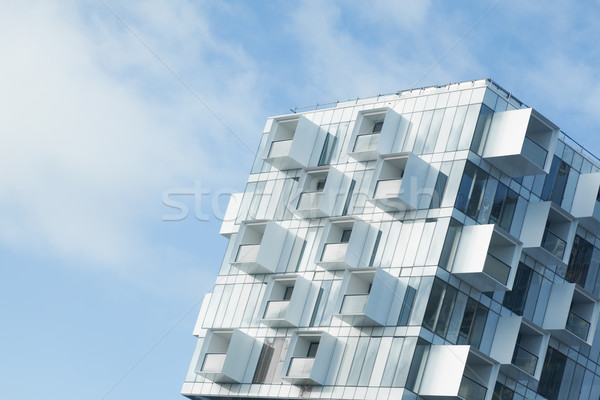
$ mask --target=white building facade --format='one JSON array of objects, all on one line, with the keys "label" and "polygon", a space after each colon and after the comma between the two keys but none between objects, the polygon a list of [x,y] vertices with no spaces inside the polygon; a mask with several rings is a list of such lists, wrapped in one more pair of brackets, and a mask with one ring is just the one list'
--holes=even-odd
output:
[{"label": "white building facade", "polygon": [[600,343],[598,325],[600,286],[600,161],[582,149],[539,112],[523,104],[489,79],[398,92],[268,119],[245,192],[233,195],[220,233],[230,240],[213,291],[205,296],[194,331],[198,340],[181,393],[191,399],[465,399],[469,400],[514,399],[600,399]]}]

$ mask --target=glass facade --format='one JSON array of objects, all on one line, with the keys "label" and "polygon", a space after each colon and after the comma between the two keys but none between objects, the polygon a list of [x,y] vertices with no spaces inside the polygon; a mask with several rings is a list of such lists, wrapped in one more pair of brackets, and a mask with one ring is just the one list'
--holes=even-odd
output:
[{"label": "glass facade", "polygon": [[[241,201],[229,206],[236,219],[223,224],[221,233],[230,241],[213,289],[205,296],[194,331],[198,343],[181,392],[190,399],[291,399],[298,398],[416,400],[423,398],[593,400],[600,399],[600,342],[595,338],[600,290],[600,236],[581,225],[571,215],[579,175],[600,172],[597,160],[579,149],[540,115],[531,126],[546,124],[543,137],[536,131],[517,132],[516,124],[505,131],[499,129],[529,109],[490,80],[479,80],[339,103],[329,108],[269,119]],[[270,252],[248,232],[240,243],[240,225],[276,222],[281,245]],[[377,200],[391,193],[396,196],[408,187],[414,196],[409,209],[382,209]],[[387,172],[378,171],[378,162],[399,154],[419,157],[419,163],[399,167],[389,162]],[[519,153],[499,152],[488,158],[490,146],[501,147],[512,140],[520,140]],[[540,174],[508,173],[501,161],[514,163],[510,170],[533,162]],[[521,318],[528,327],[510,331],[512,345],[508,345],[505,318]],[[271,272],[248,273],[240,265],[269,262]],[[554,219],[536,214],[535,203],[551,204]],[[327,207],[325,215],[299,214],[298,210]],[[288,157],[303,161],[301,167],[272,160]],[[483,274],[502,284],[491,289],[484,286]],[[325,233],[331,224],[340,224],[337,233]],[[490,228],[487,240],[475,228]],[[468,240],[472,247],[466,251],[461,243]],[[534,226],[538,242],[531,244]],[[377,154],[362,159],[355,154]],[[506,139],[496,141],[499,131]],[[369,121],[356,123],[364,115]],[[555,302],[557,293],[565,298]]]}]

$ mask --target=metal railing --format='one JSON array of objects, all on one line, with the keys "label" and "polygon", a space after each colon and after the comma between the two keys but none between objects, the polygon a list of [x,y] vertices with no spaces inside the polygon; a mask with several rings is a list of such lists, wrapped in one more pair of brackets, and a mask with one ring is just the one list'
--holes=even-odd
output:
[{"label": "metal railing", "polygon": [[267,304],[264,315],[264,319],[280,319],[284,318],[284,317],[289,305],[289,300],[279,300],[275,301],[268,301]]},{"label": "metal railing", "polygon": [[397,179],[379,180],[376,185],[374,196],[375,199],[381,199],[388,198],[397,197],[400,192],[402,180],[402,178]]},{"label": "metal railing", "polygon": [[305,192],[301,193],[299,199],[297,209],[300,210],[309,210],[318,208],[319,203],[322,197],[323,193],[322,191],[315,191],[311,192]]},{"label": "metal railing", "polygon": [[285,140],[273,141],[270,148],[269,153],[269,158],[283,157],[289,155],[293,140],[294,139],[287,139]]},{"label": "metal railing", "polygon": [[543,236],[541,245],[545,249],[551,253],[558,258],[562,260],[564,256],[566,245],[566,241],[560,238],[549,230],[546,228]]},{"label": "metal railing", "polygon": [[292,357],[290,363],[287,375],[289,377],[293,377],[306,378],[310,377],[310,375],[314,362],[315,358],[301,357]]},{"label": "metal railing", "polygon": [[226,358],[226,353],[206,353],[203,362],[202,367],[202,371],[207,372],[221,372]]},{"label": "metal railing", "polygon": [[459,397],[466,400],[484,400],[487,392],[487,388],[479,383],[470,378],[463,376],[459,389],[458,394]]},{"label": "metal railing", "polygon": [[340,312],[342,314],[362,314],[364,313],[369,294],[349,294],[344,296]]},{"label": "metal railing", "polygon": [[571,310],[569,313],[567,321],[566,328],[568,330],[575,335],[585,341],[588,336],[591,323]]},{"label": "metal railing", "polygon": [[343,261],[348,247],[348,243],[327,243],[324,247],[321,259],[322,262],[330,262]]},{"label": "metal railing", "polygon": [[522,155],[524,156],[541,168],[543,168],[545,164],[548,152],[541,146],[530,138],[525,136],[522,148]]},{"label": "metal railing", "polygon": [[357,135],[353,151],[356,152],[361,152],[372,151],[376,149],[379,139],[380,133],[370,133],[368,134]]},{"label": "metal railing", "polygon": [[538,357],[529,351],[519,345],[516,345],[513,355],[511,363],[529,374],[534,376],[538,360]]},{"label": "metal railing", "polygon": [[488,252],[485,262],[484,266],[483,271],[484,272],[504,285],[508,284],[507,283],[510,272],[511,267],[493,255]]},{"label": "metal railing", "polygon": [[241,263],[256,262],[260,247],[260,244],[247,244],[245,245],[243,244],[239,246],[235,261]]}]

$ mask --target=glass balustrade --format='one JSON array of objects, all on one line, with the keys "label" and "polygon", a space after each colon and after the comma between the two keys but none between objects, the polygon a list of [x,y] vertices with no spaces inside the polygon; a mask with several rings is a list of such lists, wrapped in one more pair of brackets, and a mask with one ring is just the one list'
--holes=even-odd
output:
[{"label": "glass balustrade", "polygon": [[518,367],[526,372],[531,375],[534,375],[538,360],[538,357],[529,351],[519,345],[516,345],[515,350],[513,354],[512,360],[512,364]]},{"label": "glass balustrade", "polygon": [[402,181],[401,177],[400,179],[381,180],[377,182],[374,197],[376,199],[380,199],[397,197],[399,195]]},{"label": "glass balustrade", "polygon": [[590,327],[590,323],[582,317],[577,314],[571,310],[569,313],[566,326],[566,329],[581,339],[585,341],[588,336]]},{"label": "glass balustrade", "polygon": [[342,304],[340,314],[364,314],[365,309],[369,294],[349,294],[344,296]]},{"label": "glass balustrade", "polygon": [[204,359],[202,366],[202,371],[207,372],[221,372],[225,361],[226,355],[225,353],[206,353]]},{"label": "glass balustrade", "polygon": [[363,152],[376,150],[376,149],[380,134],[378,133],[373,133],[369,134],[357,135],[353,152]]},{"label": "glass balustrade", "polygon": [[289,300],[279,300],[277,301],[268,301],[265,311],[264,315],[264,319],[280,319],[284,318],[289,305]]},{"label": "glass balustrade", "polygon": [[273,141],[270,148],[269,153],[269,157],[272,158],[288,156],[289,155],[293,140],[289,139],[287,140]]},{"label": "glass balustrade", "polygon": [[322,197],[323,193],[322,191],[315,191],[311,192],[305,192],[301,193],[298,203],[297,210],[309,210],[318,208],[319,203]]},{"label": "glass balustrade", "polygon": [[312,368],[314,364],[314,358],[302,357],[292,357],[290,363],[287,376],[290,377],[309,378]]},{"label": "glass balustrade", "polygon": [[260,247],[260,244],[249,244],[243,245],[242,243],[239,247],[236,257],[236,262],[245,263],[252,262],[256,262]]},{"label": "glass balustrade", "polygon": [[485,400],[487,388],[479,383],[465,376],[463,376],[459,389],[458,395],[461,399],[470,400]]},{"label": "glass balustrade", "polygon": [[542,240],[542,247],[551,253],[558,258],[562,260],[563,259],[566,246],[566,242],[546,228]]},{"label": "glass balustrade", "polygon": [[547,151],[541,146],[528,137],[525,136],[522,148],[522,155],[527,158],[539,167],[543,168],[545,164],[547,156]]},{"label": "glass balustrade", "polygon": [[486,259],[484,266],[483,271],[484,272],[493,278],[505,285],[507,284],[508,279],[510,272],[510,266],[491,254],[488,253]]},{"label": "glass balustrade", "polygon": [[330,262],[343,261],[348,247],[348,243],[328,243],[325,244],[321,259],[322,262]]}]

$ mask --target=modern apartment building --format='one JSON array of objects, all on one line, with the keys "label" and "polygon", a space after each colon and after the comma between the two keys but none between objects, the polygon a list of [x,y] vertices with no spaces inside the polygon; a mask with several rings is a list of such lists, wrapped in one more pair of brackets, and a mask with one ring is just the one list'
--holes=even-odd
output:
[{"label": "modern apartment building", "polygon": [[245,192],[233,195],[220,233],[230,240],[213,291],[205,296],[193,334],[199,339],[181,393],[191,399],[469,399],[593,399],[600,399],[600,335],[598,331],[600,284],[600,161],[579,146],[548,119],[488,79],[411,90],[306,109],[268,119]]}]

